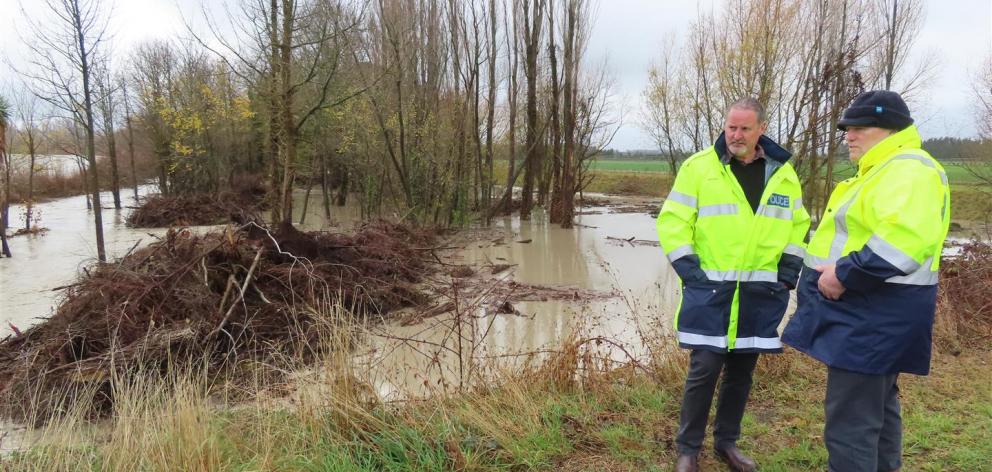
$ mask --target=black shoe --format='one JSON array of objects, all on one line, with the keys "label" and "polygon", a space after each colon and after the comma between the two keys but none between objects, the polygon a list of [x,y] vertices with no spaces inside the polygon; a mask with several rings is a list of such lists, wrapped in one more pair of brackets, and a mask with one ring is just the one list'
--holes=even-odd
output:
[{"label": "black shoe", "polygon": [[718,459],[728,465],[731,470],[735,472],[752,472],[758,469],[755,461],[741,452],[736,446],[731,446],[724,448],[715,448],[714,450]]},{"label": "black shoe", "polygon": [[675,472],[698,472],[698,461],[696,455],[679,455],[677,463],[675,468]]}]

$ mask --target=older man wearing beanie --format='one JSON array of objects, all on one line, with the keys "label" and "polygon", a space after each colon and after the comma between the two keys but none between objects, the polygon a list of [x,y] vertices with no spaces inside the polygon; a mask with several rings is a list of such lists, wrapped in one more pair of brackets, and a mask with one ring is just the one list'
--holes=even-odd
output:
[{"label": "older man wearing beanie", "polygon": [[938,266],[949,223],[950,197],[946,176],[941,165],[921,148],[921,140],[904,100],[895,92],[873,91],[858,95],[837,124],[845,132],[851,160],[858,165],[857,175],[836,185],[819,226],[808,245],[798,289],[798,309],[782,334],[782,341],[828,365],[824,439],[829,455],[829,471],[868,472],[900,470],[902,431],[897,379],[899,373],[927,375],[930,365],[932,328],[936,306]]}]

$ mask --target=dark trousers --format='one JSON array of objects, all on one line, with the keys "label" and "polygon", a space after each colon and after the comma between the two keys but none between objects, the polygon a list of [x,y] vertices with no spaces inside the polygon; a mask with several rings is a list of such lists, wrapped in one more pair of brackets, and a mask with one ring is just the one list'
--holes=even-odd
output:
[{"label": "dark trousers", "polygon": [[758,353],[719,353],[703,350],[693,350],[690,355],[690,364],[685,386],[681,410],[680,425],[676,440],[677,450],[684,455],[696,455],[701,448],[705,434],[705,430],[716,384],[723,373],[714,426],[714,446],[721,449],[735,445],[740,435],[740,426],[752,384],[752,375],[758,359]]},{"label": "dark trousers", "polygon": [[825,405],[825,422],[824,439],[829,457],[829,471],[834,472],[886,472],[899,469],[901,464],[902,425],[898,395],[897,374],[885,375],[869,375],[829,367]]}]

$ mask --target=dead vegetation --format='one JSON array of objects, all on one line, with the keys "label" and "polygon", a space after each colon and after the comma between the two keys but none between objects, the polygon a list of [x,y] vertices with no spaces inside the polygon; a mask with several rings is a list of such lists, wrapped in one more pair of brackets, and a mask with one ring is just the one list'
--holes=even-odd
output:
[{"label": "dead vegetation", "polygon": [[945,257],[941,263],[940,272],[937,319],[935,325],[935,341],[938,347],[954,354],[960,353],[964,347],[981,347],[988,348],[992,342],[992,244],[985,242],[974,240],[963,245],[960,254],[954,257]]},{"label": "dead vegetation", "polygon": [[246,213],[251,214],[270,208],[270,203],[266,198],[267,189],[260,178],[245,178],[232,183],[232,188],[215,195],[208,193],[196,193],[172,195],[155,195],[145,198],[140,205],[127,218],[127,225],[133,227],[163,227],[209,225],[222,224],[233,215]]},{"label": "dead vegetation", "polygon": [[273,232],[251,221],[239,227],[197,236],[187,230],[170,230],[164,238],[111,264],[101,264],[67,289],[54,317],[0,342],[0,412],[19,421],[43,422],[72,404],[91,405],[90,416],[104,416],[113,410],[114,379],[125,379],[134,373],[169,375],[187,365],[207,366],[208,375],[225,374],[236,380],[250,366],[266,365],[282,354],[305,360],[321,347],[320,337],[353,313],[383,316],[398,308],[423,302],[423,298],[413,285],[431,270],[427,257],[435,233],[382,222],[368,223],[352,234],[303,233],[287,225]]}]

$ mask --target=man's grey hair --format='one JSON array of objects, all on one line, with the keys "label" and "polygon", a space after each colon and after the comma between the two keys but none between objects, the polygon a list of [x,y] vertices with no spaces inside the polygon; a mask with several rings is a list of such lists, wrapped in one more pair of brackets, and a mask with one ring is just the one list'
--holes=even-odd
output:
[{"label": "man's grey hair", "polygon": [[734,102],[727,108],[726,113],[727,115],[733,109],[751,110],[756,113],[759,123],[763,123],[767,121],[767,117],[765,107],[756,99],[752,97],[740,98]]}]

